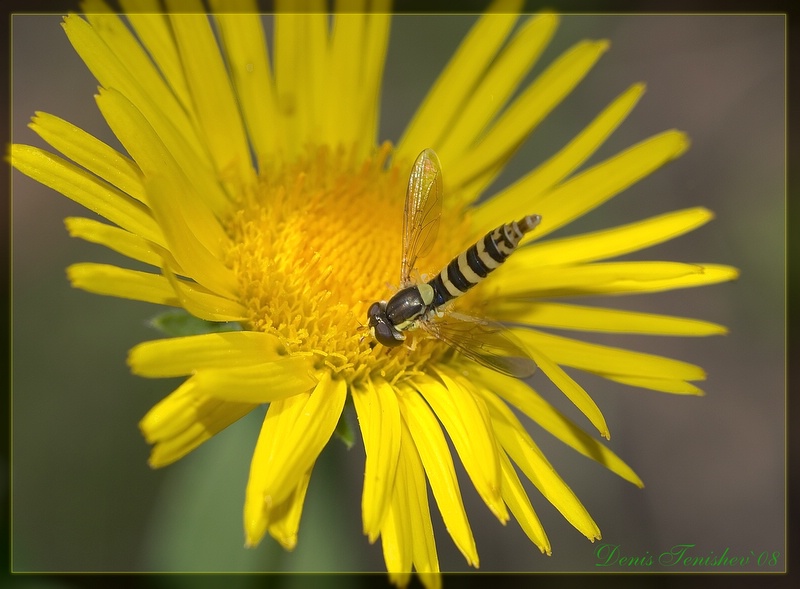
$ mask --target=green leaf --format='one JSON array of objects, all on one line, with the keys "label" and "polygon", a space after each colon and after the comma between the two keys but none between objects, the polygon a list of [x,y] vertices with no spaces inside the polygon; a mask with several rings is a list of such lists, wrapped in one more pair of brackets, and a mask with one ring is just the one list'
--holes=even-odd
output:
[{"label": "green leaf", "polygon": [[182,309],[178,309],[165,312],[155,317],[149,321],[149,325],[157,329],[166,335],[174,337],[233,331],[238,331],[242,330],[241,324],[237,322],[213,322],[201,319],[194,316]]}]

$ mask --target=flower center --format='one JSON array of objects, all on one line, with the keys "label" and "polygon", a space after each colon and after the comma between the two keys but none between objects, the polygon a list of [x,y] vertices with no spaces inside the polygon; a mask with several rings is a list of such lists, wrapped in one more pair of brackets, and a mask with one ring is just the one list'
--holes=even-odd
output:
[{"label": "flower center", "polygon": [[[319,369],[325,366],[351,381],[373,374],[392,380],[415,370],[447,350],[442,344],[416,336],[411,350],[404,346],[390,350],[374,343],[366,325],[366,310],[373,301],[390,298],[399,281],[405,188],[407,180],[400,171],[410,169],[410,161],[386,166],[392,148],[386,143],[370,159],[359,161],[343,149],[320,148],[309,151],[295,161],[262,170],[257,193],[245,196],[226,226],[233,243],[228,260],[238,276],[242,301],[250,313],[246,328],[271,333],[280,338],[289,353],[314,355]],[[443,265],[454,252],[444,252],[442,259],[435,251],[428,257]]]}]

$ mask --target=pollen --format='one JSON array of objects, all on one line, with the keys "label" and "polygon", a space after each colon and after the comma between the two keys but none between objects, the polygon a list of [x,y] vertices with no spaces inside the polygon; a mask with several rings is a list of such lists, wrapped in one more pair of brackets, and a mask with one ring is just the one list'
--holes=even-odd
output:
[{"label": "pollen", "polygon": [[403,162],[389,163],[392,147],[385,143],[371,158],[358,160],[345,149],[334,150],[328,147],[309,149],[294,162],[262,166],[257,190],[242,197],[226,226],[232,244],[227,261],[238,277],[241,300],[249,313],[245,328],[278,336],[289,354],[313,355],[317,369],[326,368],[352,382],[375,372],[392,381],[430,359],[430,347],[427,342],[389,351],[374,343],[365,325],[367,307],[374,301],[387,298],[398,288],[401,254],[403,207],[407,177],[400,169]]}]

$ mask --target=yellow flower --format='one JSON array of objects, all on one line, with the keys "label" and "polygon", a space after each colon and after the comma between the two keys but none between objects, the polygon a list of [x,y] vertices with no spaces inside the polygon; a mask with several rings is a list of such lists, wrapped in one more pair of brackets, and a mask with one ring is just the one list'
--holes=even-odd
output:
[{"label": "yellow flower", "polygon": [[558,17],[545,14],[518,21],[519,0],[499,1],[474,25],[395,146],[377,141],[379,95],[390,22],[387,5],[374,1],[370,14],[338,14],[329,26],[326,14],[276,14],[271,57],[260,18],[247,14],[158,14],[130,13],[124,21],[90,1],[85,19],[70,14],[63,23],[70,41],[100,83],[96,104],[127,153],[121,153],[60,118],[37,112],[30,127],[69,160],[30,146],[12,145],[11,161],[17,169],[94,211],[111,224],[82,217],[65,220],[71,235],[106,246],[153,269],[149,272],[93,263],[72,264],[67,272],[73,285],[91,292],[181,308],[222,330],[140,343],[129,354],[132,371],[146,377],[186,377],[185,381],[141,420],[142,433],[153,446],[150,464],[157,468],[176,461],[261,404],[269,404],[252,460],[244,507],[245,543],[256,546],[267,532],[289,550],[295,546],[304,498],[316,459],[333,434],[347,403],[355,408],[366,455],[362,503],[363,530],[371,543],[380,538],[391,581],[404,586],[414,568],[427,587],[439,586],[439,568],[428,503],[428,483],[450,536],[471,566],[480,565],[448,443],[448,436],[479,496],[503,524],[513,517],[542,553],[551,547],[519,478],[518,469],[585,537],[600,538],[598,527],[531,438],[512,406],[568,445],[638,486],[642,481],[618,457],[549,404],[528,383],[477,364],[435,339],[410,331],[408,346],[377,346],[363,326],[369,304],[393,295],[387,284],[399,285],[405,187],[414,158],[424,147],[436,150],[443,164],[444,208],[437,246],[419,263],[419,273],[434,274],[488,231],[528,214],[541,214],[541,222],[506,263],[454,304],[458,311],[516,325],[510,331],[541,370],[606,438],[610,434],[599,407],[563,367],[579,369],[623,384],[677,394],[702,394],[692,382],[704,379],[702,368],[677,360],[585,342],[542,329],[696,336],[725,333],[724,327],[699,320],[559,302],[562,297],[643,293],[705,285],[736,278],[736,269],[714,264],[606,260],[679,236],[708,222],[713,214],[702,208],[687,209],[588,234],[542,240],[683,153],[689,144],[684,133],[668,130],[578,172],[634,107],[645,87],[635,83],[604,109],[577,137],[517,182],[487,199],[483,194],[519,145],[581,80],[607,49],[607,42],[580,41],[553,62],[528,86],[519,87],[556,30]]}]

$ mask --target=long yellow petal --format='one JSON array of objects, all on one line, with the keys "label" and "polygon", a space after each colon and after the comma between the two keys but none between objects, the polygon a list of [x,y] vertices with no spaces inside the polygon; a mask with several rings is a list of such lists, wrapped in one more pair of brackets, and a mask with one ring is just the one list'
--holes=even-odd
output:
[{"label": "long yellow petal", "polygon": [[504,524],[508,519],[508,514],[501,496],[501,475],[498,449],[487,411],[481,399],[476,397],[469,383],[443,368],[436,371],[444,386],[431,378],[417,378],[412,382],[434,411],[448,433],[468,474],[480,496],[499,521]]},{"label": "long yellow petal", "polygon": [[590,343],[529,329],[515,329],[514,332],[522,341],[543,354],[554,363],[572,367],[602,375],[615,375],[623,377],[639,377],[674,380],[705,380],[705,372],[699,367],[689,363],[656,355],[643,353],[615,347]]},{"label": "long yellow petal", "polygon": [[157,65],[174,95],[190,116],[194,116],[194,106],[191,99],[177,47],[166,14],[162,14],[161,3],[157,0],[147,0],[148,7],[143,0],[120,0],[124,12],[135,33]]},{"label": "long yellow petal", "polygon": [[196,388],[194,380],[190,378],[169,395],[157,404],[144,416],[139,425],[142,433],[148,443],[154,444],[149,461],[150,467],[157,468],[165,466],[179,459],[229,425],[245,415],[255,408],[255,404],[224,402],[202,393]]},{"label": "long yellow petal", "polygon": [[131,232],[160,245],[165,245],[164,236],[146,206],[93,175],[57,156],[35,147],[14,143],[10,148],[10,163],[21,172],[123,228]]},{"label": "long yellow petal", "polygon": [[277,540],[285,550],[291,551],[296,547],[299,527],[302,510],[311,474],[310,468],[301,478],[296,487],[286,500],[271,509],[269,513],[269,520],[268,530],[271,536]]},{"label": "long yellow petal", "polygon": [[249,366],[277,360],[282,346],[279,339],[272,335],[260,332],[242,331],[236,332],[213,333],[149,341],[138,344],[129,351],[128,363],[134,373],[146,377],[159,378],[189,375],[199,370],[232,368],[242,366]]},{"label": "long yellow petal", "polygon": [[[414,116],[397,146],[395,154],[395,162],[411,161],[424,147],[436,147],[453,123],[453,118],[457,117],[465,101],[470,95],[499,50],[516,21],[522,3],[517,0],[497,1],[492,3],[489,9],[470,30],[436,81]],[[450,112],[450,116],[442,115]]]},{"label": "long yellow petal", "polygon": [[501,300],[488,308],[493,318],[501,320],[543,327],[587,331],[665,335],[672,336],[703,336],[723,334],[727,333],[727,329],[722,325],[695,319],[598,307],[546,302],[525,302],[506,300]]},{"label": "long yellow petal", "polygon": [[236,300],[224,297],[209,291],[198,284],[178,279],[167,266],[162,266],[162,272],[171,286],[175,295],[179,301],[179,305],[197,317],[205,320],[218,322],[231,321],[241,321],[248,318],[247,310]]},{"label": "long yellow petal", "polygon": [[504,500],[528,538],[540,549],[542,553],[551,554],[551,546],[544,529],[534,510],[514,468],[504,450],[501,454],[501,464],[503,479],[502,493]]},{"label": "long yellow petal", "polygon": [[411,440],[411,435],[406,425],[403,424],[403,439],[398,464],[398,480],[395,488],[399,501],[406,500],[408,505],[407,515],[411,540],[413,564],[426,587],[438,587],[440,583],[439,578],[439,564],[430,516],[425,470],[420,455]]},{"label": "long yellow petal", "polygon": [[112,265],[92,263],[78,263],[67,267],[67,275],[73,287],[79,288],[92,293],[172,306],[181,306],[175,292],[168,281],[162,276],[150,273],[120,268]]},{"label": "long yellow petal", "polygon": [[381,380],[374,383],[368,380],[362,388],[354,386],[351,390],[351,396],[357,413],[366,455],[362,501],[362,511],[363,529],[372,544],[377,538],[391,501],[401,439],[401,421],[399,409],[394,389],[386,382]]},{"label": "long yellow petal", "polygon": [[[408,503],[406,497],[398,491],[396,487],[383,522],[381,532],[381,544],[384,560],[390,581],[400,587],[404,587],[408,584],[411,573],[413,558],[412,538],[410,518],[408,514]],[[404,470],[399,476],[405,477]]]},{"label": "long yellow petal", "polygon": [[[311,364],[306,357],[289,357],[284,359],[225,369],[201,369],[194,375],[195,385],[198,390],[220,400],[239,403],[268,403],[294,396],[311,389],[315,383],[315,378],[310,374]],[[283,500],[286,496],[281,496],[276,502]]]},{"label": "long yellow petal", "polygon": [[218,175],[232,184],[232,189],[241,191],[255,185],[255,174],[239,108],[208,18],[205,14],[170,14],[170,21],[182,62],[190,93],[194,102],[198,125],[214,161]]},{"label": "long yellow petal", "polygon": [[510,268],[501,267],[492,277],[494,296],[508,299],[600,295],[634,293],[686,287],[721,280],[722,276],[707,275],[707,265],[655,261],[657,262],[602,262],[569,266],[551,266],[539,268],[522,273]]},{"label": "long yellow petal", "polygon": [[280,126],[266,41],[260,17],[255,14],[216,14],[215,18],[219,25],[221,38],[227,57],[232,78],[245,121],[250,142],[253,146],[258,164],[266,163],[282,144],[284,136]]},{"label": "long yellow petal", "polygon": [[687,395],[702,396],[705,394],[700,388],[688,382],[679,379],[657,378],[651,378],[631,376],[623,376],[612,374],[602,374],[602,376],[610,380],[631,386],[662,392]]},{"label": "long yellow petal", "polygon": [[[186,187],[193,195],[192,203],[199,211],[211,210],[218,216],[227,209],[228,203],[215,177],[196,160],[181,163],[187,156],[168,144],[164,138],[137,107],[126,96],[114,89],[101,88],[96,96],[96,102],[109,126],[142,171],[146,182],[152,178],[165,176],[175,183]],[[219,242],[218,232],[210,233],[206,241]],[[148,194],[148,203],[153,204],[154,197]],[[195,212],[191,208],[187,214]]]},{"label": "long yellow petal", "polygon": [[358,150],[354,157],[366,157],[371,149],[378,144],[378,135],[380,95],[384,67],[388,48],[391,13],[390,1],[386,0],[372,1],[371,9],[375,12],[370,12],[367,16],[363,54],[359,56],[361,67],[360,91],[356,98],[361,102],[357,112],[362,113],[358,125],[359,131],[356,136]]},{"label": "long yellow petal", "polygon": [[486,388],[520,410],[544,429],[570,447],[587,457],[598,462],[619,476],[639,487],[643,486],[642,481],[631,468],[606,446],[593,437],[589,435],[522,381],[490,370],[481,369],[476,372],[476,377]]},{"label": "long yellow petal", "polygon": [[522,80],[530,71],[534,64],[550,41],[558,25],[558,16],[550,14],[545,14],[527,19],[501,51],[475,90],[468,98],[464,108],[459,111],[459,124],[452,127],[444,137],[437,149],[438,155],[446,161],[457,161],[478,139],[490,123],[502,110]]},{"label": "long yellow petal", "polygon": [[533,130],[574,88],[584,77],[607,49],[608,43],[604,41],[595,42],[585,41],[576,45],[557,60],[524,91],[498,118],[478,144],[466,153],[449,167],[448,175],[450,186],[459,187],[475,181],[487,185],[499,172],[505,163]]},{"label": "long yellow petal", "polygon": [[[332,380],[327,372],[322,375],[314,389],[308,397],[298,396],[296,403],[302,403],[302,410],[291,412],[291,419],[284,421],[280,430],[276,430],[272,435],[276,436],[274,453],[263,467],[268,469],[263,482],[264,499],[268,506],[281,503],[295,487],[301,475],[312,466],[335,430],[343,408],[347,390],[345,380]],[[282,403],[290,403],[294,400],[288,399]]]},{"label": "long yellow petal", "polygon": [[[310,54],[311,64],[315,66],[319,59],[316,55],[322,54],[327,62],[324,72],[313,72],[309,79],[310,83],[323,81],[326,91],[332,95],[316,102],[325,104],[323,127],[325,140],[330,143],[341,142],[348,146],[356,142],[359,129],[352,121],[361,119],[362,113],[351,110],[362,102],[358,97],[362,90],[360,82],[367,18],[363,11],[363,2],[339,3],[332,27],[329,56],[318,49]],[[341,13],[341,4],[362,4],[361,8],[353,5],[354,13]],[[323,94],[317,92],[318,97],[322,98]]]},{"label": "long yellow petal", "polygon": [[187,194],[184,185],[168,177],[152,177],[146,184],[151,200],[154,214],[163,230],[168,242],[170,250],[178,262],[191,278],[215,293],[231,299],[237,298],[239,287],[236,275],[222,262],[229,240],[211,211],[192,199],[191,195]]},{"label": "long yellow petal", "polygon": [[[640,99],[644,91],[644,84],[635,84],[610,103],[594,120],[564,147],[546,161],[500,193],[475,206],[474,220],[478,232],[506,223],[511,219],[517,219],[532,212],[532,204],[537,196],[550,190],[588,160],[625,119]],[[465,199],[471,201],[480,194],[483,183],[465,188]]]},{"label": "long yellow petal", "polygon": [[449,448],[439,425],[431,410],[416,390],[404,388],[399,398],[402,417],[410,432],[425,469],[435,498],[449,533],[469,564],[477,568],[479,562],[474,540],[464,507]]},{"label": "long yellow petal", "polygon": [[154,114],[162,121],[167,121],[188,138],[195,137],[190,119],[182,106],[168,87],[145,51],[129,30],[114,13],[86,13],[88,24],[74,14],[66,18],[63,25],[71,42],[100,83],[107,88],[113,87],[128,97],[152,120]]},{"label": "long yellow petal", "polygon": [[140,171],[134,162],[78,127],[49,113],[37,112],[28,126],[53,147],[75,162],[135,199],[146,204],[146,197]]},{"label": "long yellow petal", "polygon": [[528,344],[527,350],[538,366],[558,388],[587,418],[603,437],[610,438],[610,434],[604,417],[601,411],[589,394],[561,368],[557,362],[551,360],[551,350],[545,346],[540,347],[541,341],[528,336],[529,332],[515,329],[515,333],[527,335],[520,338],[522,342]]},{"label": "long yellow petal", "polygon": [[158,246],[147,240],[126,230],[91,219],[79,217],[67,217],[64,221],[70,236],[82,239],[92,243],[100,244],[132,259],[157,267],[167,263],[175,272],[182,273],[180,267],[167,249]]},{"label": "long yellow petal", "polygon": [[633,146],[573,177],[542,196],[531,201],[530,211],[542,215],[542,221],[535,231],[530,234],[533,238],[538,239],[583,215],[684,153],[689,147],[688,137],[679,131],[671,130],[656,135]]},{"label": "long yellow petal", "polygon": [[[244,517],[246,545],[251,546],[257,545],[269,527],[274,524],[276,533],[292,532],[290,528],[280,526],[280,521],[288,516],[299,518],[298,505],[285,502],[300,499],[298,492],[311,470],[317,456],[335,428],[339,415],[333,415],[328,409],[340,402],[343,406],[346,389],[337,384],[333,384],[326,373],[314,391],[305,392],[270,404],[259,435],[253,455],[245,496]],[[290,541],[291,537],[283,536],[281,540]],[[296,511],[287,514],[287,507]]]},{"label": "long yellow petal", "polygon": [[[276,6],[277,12],[274,23],[274,67],[276,103],[290,157],[298,152],[313,137],[312,133],[319,132],[319,128],[313,128],[316,104],[312,100],[322,101],[322,96],[312,94],[311,89],[319,86],[318,76],[322,74],[318,67],[320,59],[320,37],[312,35],[312,30],[319,34],[318,25],[325,15],[291,14],[293,7]],[[313,55],[307,50],[311,47]]]},{"label": "long yellow petal", "polygon": [[485,397],[495,429],[503,447],[511,458],[542,493],[572,525],[591,540],[601,538],[600,531],[588,512],[566,483],[561,478],[507,406],[491,395]]},{"label": "long yellow petal", "polygon": [[618,256],[643,249],[676,238],[705,224],[713,218],[713,213],[702,207],[696,207],[666,213],[628,224],[569,237],[534,243],[520,249],[509,259],[507,265],[514,268],[584,263]]},{"label": "long yellow petal", "polygon": [[172,95],[158,96],[151,94],[126,67],[123,62],[88,23],[76,15],[70,15],[64,19],[63,26],[72,45],[103,87],[115,90],[127,97],[136,108],[141,111],[184,170],[193,171],[199,187],[209,182],[210,157],[186,112],[176,102],[171,108],[163,103]]}]

